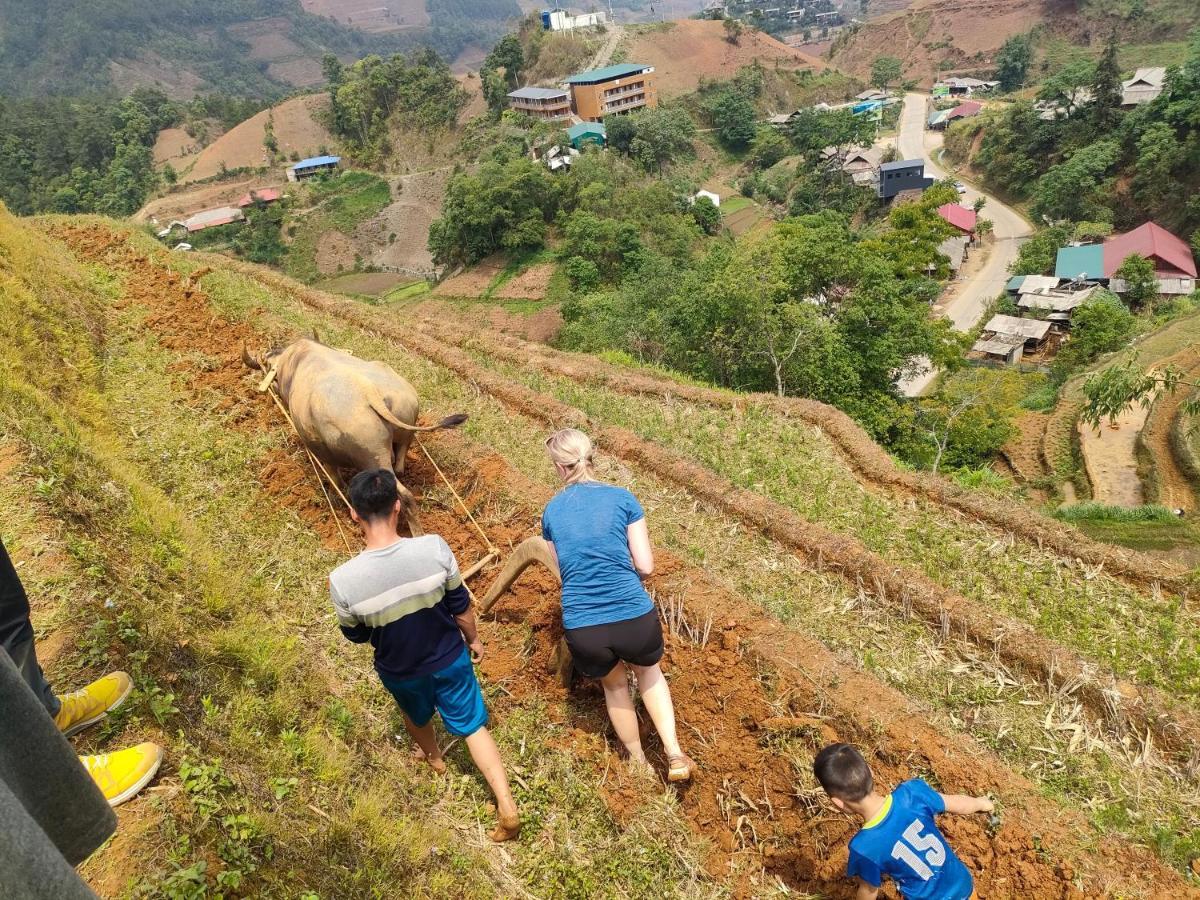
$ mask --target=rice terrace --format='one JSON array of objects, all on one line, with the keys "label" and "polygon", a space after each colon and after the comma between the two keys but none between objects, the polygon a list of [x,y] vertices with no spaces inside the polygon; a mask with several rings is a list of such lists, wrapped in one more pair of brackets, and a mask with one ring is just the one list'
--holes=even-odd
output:
[{"label": "rice terrace", "polygon": [[[633,0],[615,9],[545,10],[507,0],[382,3],[170,1],[157,13],[138,0],[16,29],[0,9],[0,53],[51,54],[70,75],[32,61],[0,97],[0,779],[0,896],[190,900],[226,898],[881,898],[1068,900],[1200,897],[1200,527],[1200,361],[1200,206],[1200,15],[1173,0],[1012,5],[992,36],[952,1],[701,4],[678,21]],[[263,51],[283,42],[304,83],[274,76]],[[180,78],[129,87],[112,75],[171,66]],[[999,257],[1007,284],[984,284]],[[481,58],[465,75],[449,61]]]}]

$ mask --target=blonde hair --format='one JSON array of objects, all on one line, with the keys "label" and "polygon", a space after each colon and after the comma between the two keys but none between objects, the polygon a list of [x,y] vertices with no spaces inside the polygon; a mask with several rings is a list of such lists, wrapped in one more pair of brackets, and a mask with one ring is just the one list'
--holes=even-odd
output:
[{"label": "blonde hair", "polygon": [[545,446],[551,461],[567,469],[568,473],[564,479],[567,484],[572,484],[594,480],[593,466],[594,448],[592,441],[587,435],[577,429],[567,428],[555,432],[546,439]]}]

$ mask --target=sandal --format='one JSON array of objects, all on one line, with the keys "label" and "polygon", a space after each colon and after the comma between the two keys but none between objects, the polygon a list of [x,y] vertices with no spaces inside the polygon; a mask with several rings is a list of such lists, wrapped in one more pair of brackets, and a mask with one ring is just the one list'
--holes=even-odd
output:
[{"label": "sandal", "polygon": [[681,754],[669,757],[668,781],[673,783],[690,781],[696,768],[695,762],[685,754]]}]

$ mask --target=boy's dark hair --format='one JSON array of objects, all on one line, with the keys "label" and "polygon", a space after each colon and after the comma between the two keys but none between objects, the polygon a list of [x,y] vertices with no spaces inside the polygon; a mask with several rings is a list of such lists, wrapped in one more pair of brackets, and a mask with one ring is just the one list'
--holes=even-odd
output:
[{"label": "boy's dark hair", "polygon": [[835,743],[825,747],[816,756],[813,764],[814,774],[828,795],[845,801],[856,802],[867,796],[874,788],[873,777],[870,767],[862,755],[854,746],[844,743]]},{"label": "boy's dark hair", "polygon": [[394,472],[386,468],[362,471],[354,477],[349,485],[348,496],[351,505],[360,518],[366,521],[373,521],[389,517],[399,497],[398,484]]}]

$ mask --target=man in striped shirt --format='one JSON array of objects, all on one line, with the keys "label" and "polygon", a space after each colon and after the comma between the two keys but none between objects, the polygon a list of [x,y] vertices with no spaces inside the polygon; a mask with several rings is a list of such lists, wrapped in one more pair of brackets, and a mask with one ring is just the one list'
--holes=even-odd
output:
[{"label": "man in striped shirt", "polygon": [[352,516],[362,529],[366,546],[363,552],[330,573],[330,594],[343,635],[355,643],[372,643],[376,673],[402,709],[405,725],[423,757],[438,773],[446,771],[431,720],[436,709],[448,732],[464,738],[470,753],[495,796],[499,822],[490,837],[497,842],[517,837],[521,825],[498,749],[486,726],[488,715],[472,664],[482,659],[483,651],[469,597],[451,549],[439,535],[400,539],[396,528],[403,511],[395,474],[386,468],[359,473],[349,485]]}]

